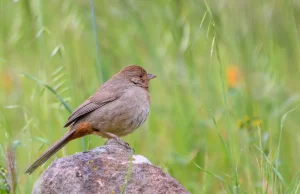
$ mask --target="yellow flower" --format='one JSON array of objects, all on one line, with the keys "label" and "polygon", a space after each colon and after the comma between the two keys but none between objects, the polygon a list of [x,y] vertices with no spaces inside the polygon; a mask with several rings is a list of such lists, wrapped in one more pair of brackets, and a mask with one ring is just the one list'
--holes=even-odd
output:
[{"label": "yellow flower", "polygon": [[255,127],[260,127],[262,125],[262,121],[259,119],[254,119],[252,122],[252,126]]}]

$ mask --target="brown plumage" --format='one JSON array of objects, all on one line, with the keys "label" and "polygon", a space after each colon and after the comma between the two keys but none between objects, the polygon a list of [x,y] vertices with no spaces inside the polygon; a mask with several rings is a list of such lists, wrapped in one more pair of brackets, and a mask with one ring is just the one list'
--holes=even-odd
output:
[{"label": "brown plumage", "polygon": [[150,80],[156,77],[155,75],[147,73],[142,67],[133,65],[131,66],[127,66],[105,83],[89,98],[83,103],[72,113],[64,127],[70,127],[69,131],[59,140],[44,153],[27,169],[26,173],[30,174],[38,167],[43,164],[53,155],[70,141],[90,134],[98,135],[105,138],[115,138],[120,142],[119,137],[124,136],[132,132],[146,121],[150,108],[150,99],[148,87]]}]

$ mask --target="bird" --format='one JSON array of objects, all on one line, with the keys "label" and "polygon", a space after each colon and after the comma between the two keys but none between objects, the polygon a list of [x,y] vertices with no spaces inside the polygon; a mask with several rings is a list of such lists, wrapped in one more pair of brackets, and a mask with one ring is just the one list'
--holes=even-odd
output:
[{"label": "bird", "polygon": [[52,156],[69,142],[75,139],[92,134],[110,139],[112,138],[116,139],[119,143],[124,144],[120,137],[127,135],[131,133],[145,122],[148,117],[150,109],[150,104],[149,81],[156,77],[156,75],[149,73],[142,67],[135,65],[131,65],[124,68],[107,81],[91,96],[77,108],[73,112],[68,119],[64,127],[69,127],[69,129],[62,138],[57,141],[47,150],[24,172],[30,174],[35,171],[38,167],[42,165]]}]

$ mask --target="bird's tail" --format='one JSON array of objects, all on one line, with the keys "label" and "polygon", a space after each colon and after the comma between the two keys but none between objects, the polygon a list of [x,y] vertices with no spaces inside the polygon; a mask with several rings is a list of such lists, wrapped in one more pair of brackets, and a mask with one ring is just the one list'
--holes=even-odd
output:
[{"label": "bird's tail", "polygon": [[45,152],[27,169],[25,173],[31,174],[37,168],[43,164],[52,156],[63,147],[70,141],[74,139],[72,136],[76,130],[72,129],[66,133],[61,139],[56,142]]}]

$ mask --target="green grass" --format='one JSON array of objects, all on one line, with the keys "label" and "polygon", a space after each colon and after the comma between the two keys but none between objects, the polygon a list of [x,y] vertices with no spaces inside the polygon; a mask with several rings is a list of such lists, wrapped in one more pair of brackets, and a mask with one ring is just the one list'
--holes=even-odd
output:
[{"label": "green grass", "polygon": [[[300,185],[299,151],[300,143],[299,121],[300,79],[300,5],[297,1],[267,0],[230,1],[166,0],[126,0],[94,1],[94,6],[88,1],[71,0],[35,1],[24,1],[0,0],[0,126],[1,160],[0,187],[4,191],[9,186],[18,193],[30,193],[35,181],[53,159],[102,145],[106,140],[93,136],[71,142],[35,173],[29,176],[24,174],[25,169],[49,146],[63,135],[66,131],[63,127],[71,111],[91,95],[100,85],[123,67],[130,64],[140,65],[158,76],[151,84],[151,114],[146,124],[134,133],[124,138],[135,150],[175,178],[192,193],[298,193]],[[237,80],[227,77],[228,73],[235,74],[239,74]]]}]

